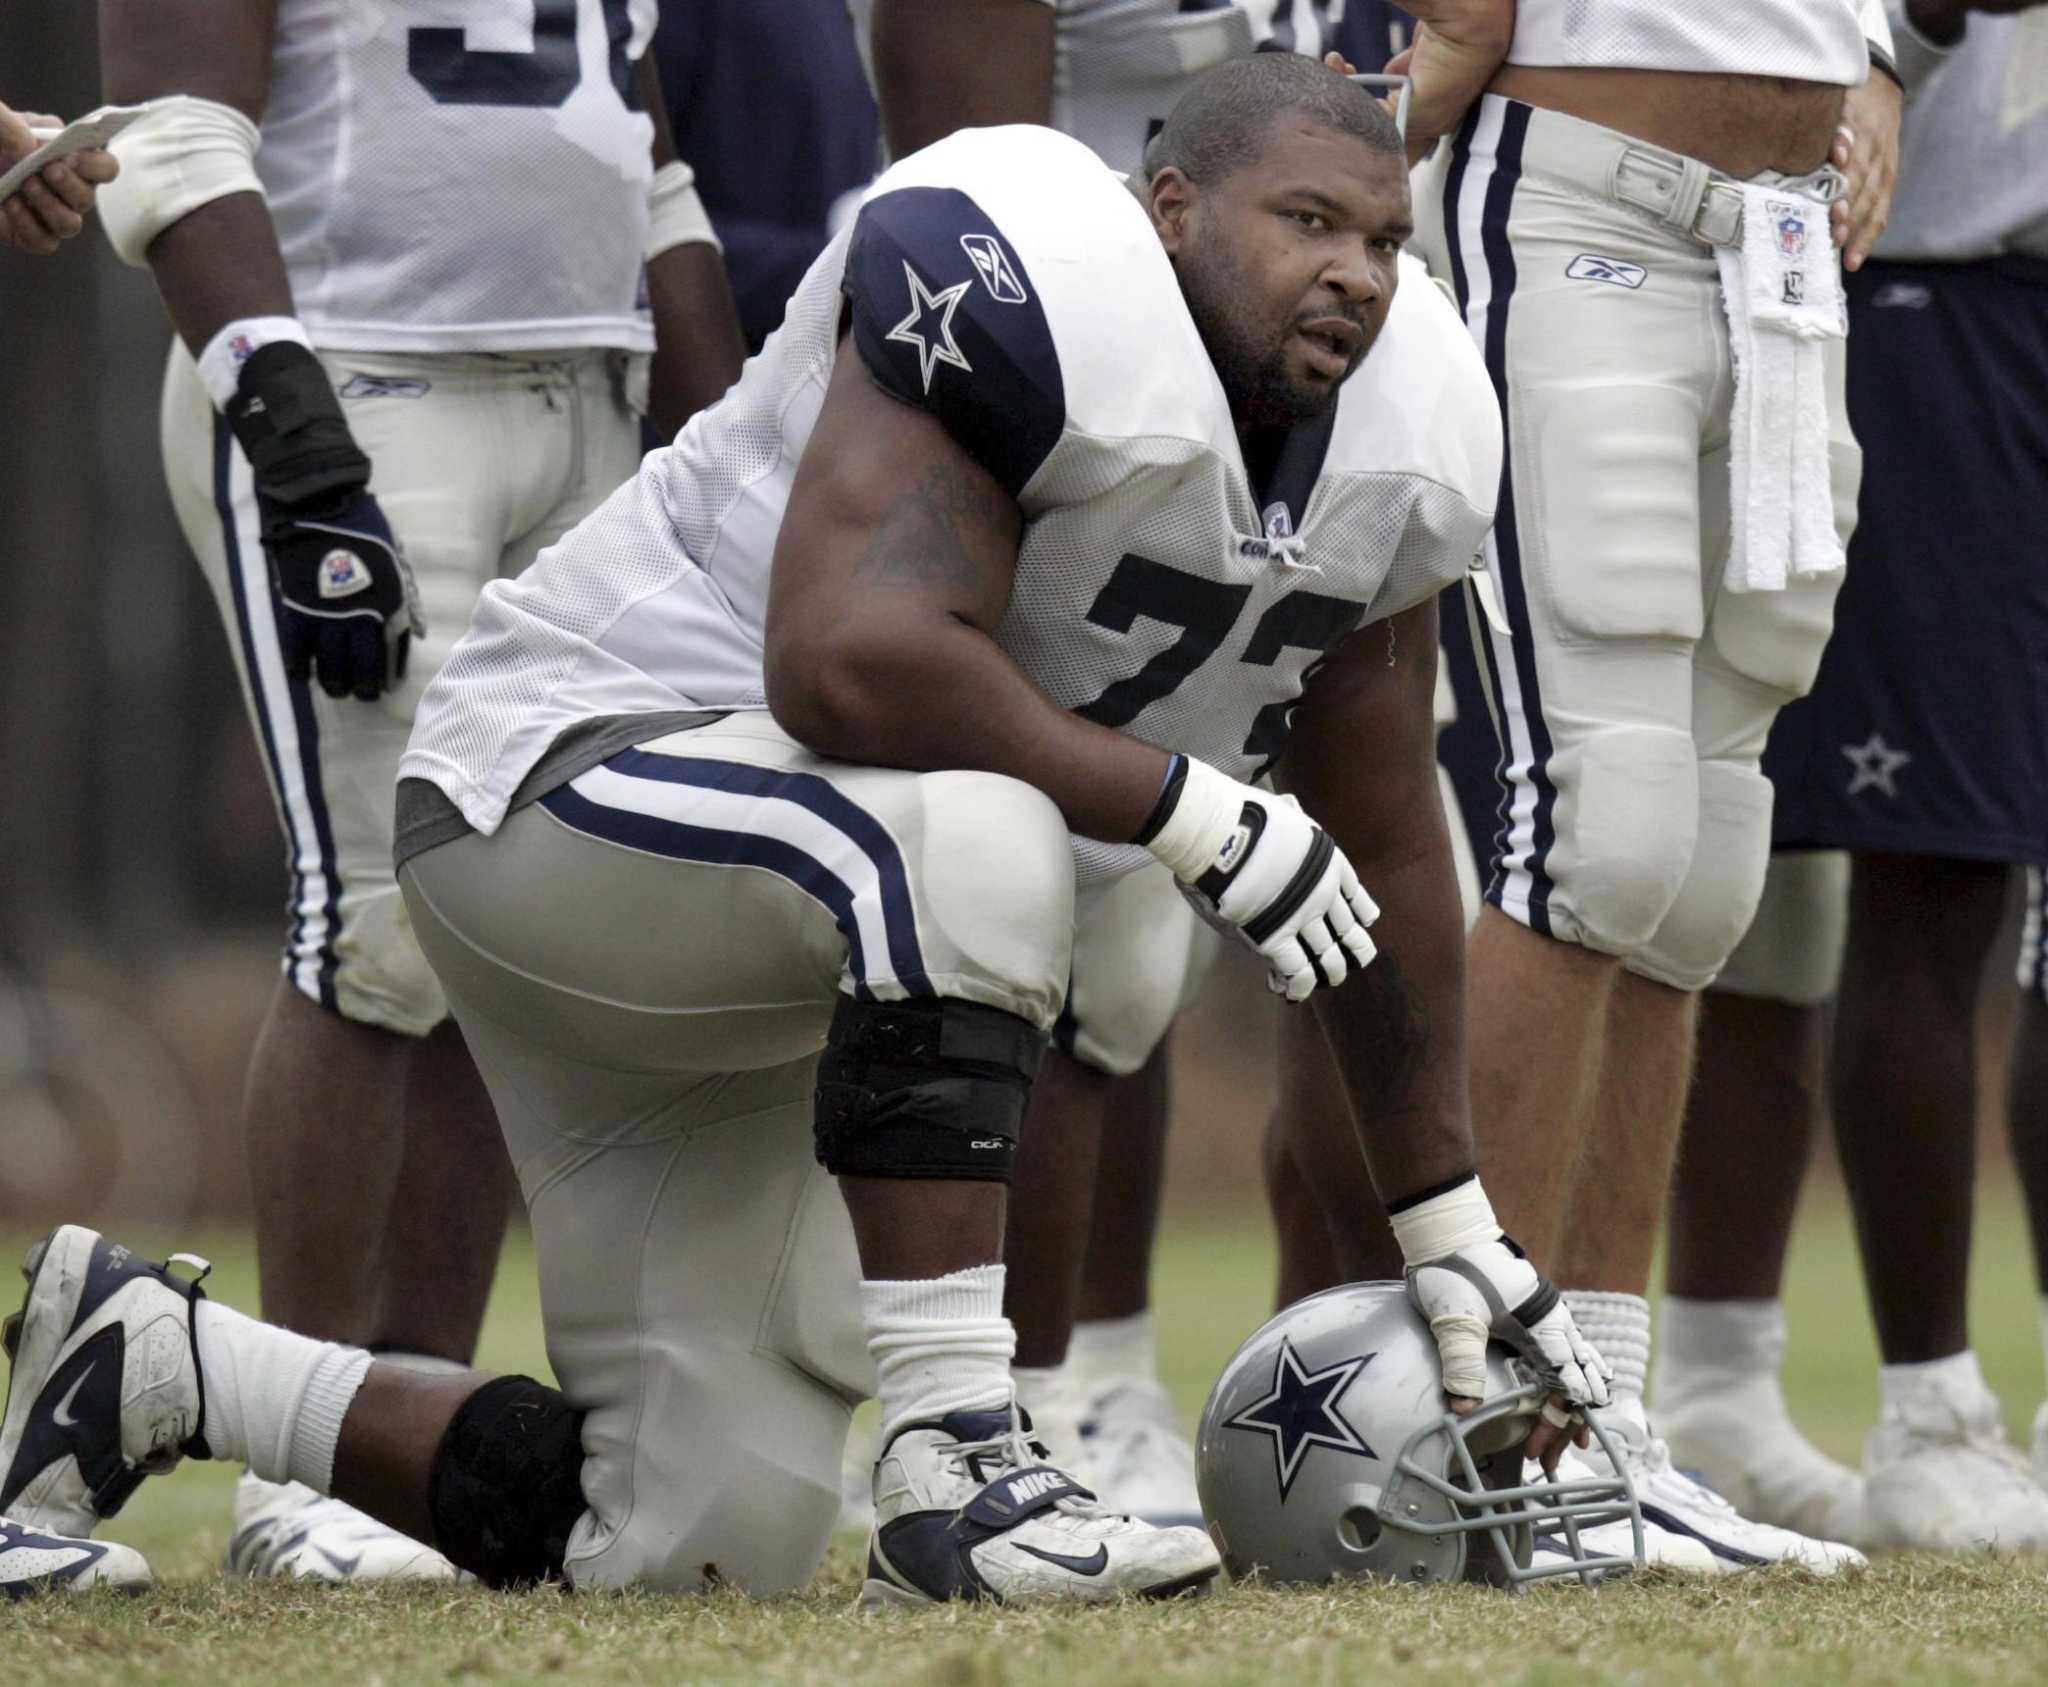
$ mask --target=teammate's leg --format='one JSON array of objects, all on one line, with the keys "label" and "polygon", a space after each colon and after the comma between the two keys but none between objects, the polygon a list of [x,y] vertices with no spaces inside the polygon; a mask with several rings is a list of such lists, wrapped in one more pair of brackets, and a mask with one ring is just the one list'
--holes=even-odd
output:
[{"label": "teammate's leg", "polygon": [[[1009,1273],[1004,1307],[1017,1332],[1017,1369],[1020,1394],[1037,1419],[1046,1417],[1033,1399],[1035,1382],[1064,1364],[1082,1290],[1104,1137],[1123,1082],[1054,1049],[1041,1060],[1019,1144],[1011,1194],[1020,1216],[1008,1229],[1003,1258]],[[1065,1426],[1043,1420],[1038,1427],[1059,1448]]]}]

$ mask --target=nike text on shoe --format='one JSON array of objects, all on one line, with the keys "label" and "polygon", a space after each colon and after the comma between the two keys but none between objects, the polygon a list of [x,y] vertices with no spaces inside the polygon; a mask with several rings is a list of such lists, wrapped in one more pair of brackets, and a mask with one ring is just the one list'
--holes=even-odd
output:
[{"label": "nike text on shoe", "polygon": [[174,1255],[197,1274],[187,1283],[82,1227],[64,1226],[30,1250],[23,1267],[29,1285],[24,1307],[5,1323],[4,1343],[12,1368],[4,1418],[0,1418],[0,1511],[25,1524],[65,1536],[87,1536],[99,1520],[114,1515],[145,1476],[168,1470],[184,1455],[207,1456],[202,1434],[204,1395],[191,1326],[205,1261]]},{"label": "nike text on shoe", "polygon": [[153,1577],[142,1555],[125,1546],[45,1533],[0,1516],[0,1597],[16,1599],[43,1592],[81,1591],[98,1586],[132,1590],[148,1585]]},{"label": "nike text on shoe", "polygon": [[1206,1590],[1221,1565],[1207,1534],[1195,1528],[1157,1528],[1107,1509],[1064,1472],[1044,1462],[1044,1451],[1029,1440],[1018,1414],[1005,1410],[958,1413],[905,1426],[893,1436],[874,1469],[875,1518],[861,1603],[871,1606],[965,1600],[1101,1602],[1128,1595],[1162,1599]]},{"label": "nike text on shoe", "polygon": [[299,1578],[330,1582],[386,1580],[438,1581],[456,1579],[458,1569],[443,1555],[335,1499],[323,1497],[301,1484],[273,1484],[245,1472],[237,1486],[233,1531],[224,1566],[230,1576]]}]

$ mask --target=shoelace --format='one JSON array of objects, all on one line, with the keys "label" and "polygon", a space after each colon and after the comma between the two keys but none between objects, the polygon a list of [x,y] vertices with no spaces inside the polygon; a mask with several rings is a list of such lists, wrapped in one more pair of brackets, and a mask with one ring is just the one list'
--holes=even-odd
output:
[{"label": "shoelace", "polygon": [[[981,1484],[995,1478],[983,1475],[976,1461],[991,1454],[998,1460],[996,1471],[1014,1470],[1049,1461],[1051,1455],[1024,1432],[1020,1421],[1013,1416],[1011,1429],[1006,1434],[981,1441],[955,1443],[941,1451],[951,1473]],[[1121,1515],[1097,1502],[1068,1496],[1054,1502],[1054,1510],[1079,1522],[1116,1521]]]}]

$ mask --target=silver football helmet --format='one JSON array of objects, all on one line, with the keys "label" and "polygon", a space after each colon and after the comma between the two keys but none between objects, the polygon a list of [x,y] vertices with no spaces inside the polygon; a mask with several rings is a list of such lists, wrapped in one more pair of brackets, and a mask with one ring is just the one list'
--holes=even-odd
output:
[{"label": "silver football helmet", "polygon": [[[1458,1417],[1446,1409],[1435,1340],[1400,1282],[1365,1282],[1324,1291],[1287,1308],[1247,1339],[1225,1367],[1203,1411],[1197,1450],[1199,1492],[1213,1539],[1234,1577],[1256,1570],[1277,1583],[1370,1577],[1407,1584],[1477,1580],[1513,1589],[1546,1577],[1569,1575],[1588,1581],[1642,1562],[1642,1520],[1622,1459],[1611,1458],[1614,1476],[1524,1479],[1524,1446],[1546,1391],[1526,1364],[1500,1343],[1488,1348],[1488,1396],[1474,1413]],[[1597,1552],[1581,1531],[1626,1520],[1630,1527],[1633,1556]],[[1609,1436],[1591,1419],[1603,1448]]]}]

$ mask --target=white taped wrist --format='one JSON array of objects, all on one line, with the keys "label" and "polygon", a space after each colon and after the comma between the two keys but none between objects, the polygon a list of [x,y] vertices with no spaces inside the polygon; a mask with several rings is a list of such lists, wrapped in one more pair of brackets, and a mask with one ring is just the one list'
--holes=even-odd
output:
[{"label": "white taped wrist", "polygon": [[198,372],[216,410],[223,411],[237,393],[240,369],[263,345],[287,341],[311,349],[313,345],[304,326],[295,318],[287,316],[268,316],[235,320],[217,332],[196,359]]},{"label": "white taped wrist", "polygon": [[1192,882],[1212,866],[1242,819],[1245,786],[1194,757],[1184,757],[1185,772],[1178,800],[1166,820],[1145,847],[1184,883]]},{"label": "white taped wrist", "polygon": [[1502,1238],[1503,1232],[1476,1175],[1446,1191],[1390,1216],[1390,1223],[1403,1254],[1404,1265],[1411,1269],[1446,1257],[1462,1249]]},{"label": "white taped wrist", "polygon": [[696,243],[708,244],[722,252],[722,245],[694,185],[694,172],[688,164],[676,161],[661,166],[655,173],[649,189],[648,202],[649,221],[644,256],[649,261],[675,246]]},{"label": "white taped wrist", "polygon": [[265,192],[254,163],[260,135],[255,124],[240,111],[213,101],[181,95],[150,103],[152,109],[113,141],[109,149],[120,163],[119,177],[99,190],[97,202],[102,224],[117,255],[132,266],[146,266],[149,247],[163,231],[206,204],[239,192]]}]

